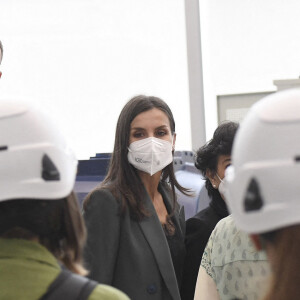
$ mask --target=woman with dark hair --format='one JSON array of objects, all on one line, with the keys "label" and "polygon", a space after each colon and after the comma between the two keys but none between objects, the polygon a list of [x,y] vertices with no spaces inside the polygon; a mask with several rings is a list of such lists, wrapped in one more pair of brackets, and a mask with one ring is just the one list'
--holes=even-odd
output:
[{"label": "woman with dark hair", "polygon": [[86,197],[84,204],[84,215],[88,232],[88,237],[85,257],[91,272],[90,277],[99,282],[110,284],[125,292],[134,300],[146,299],[169,300],[180,300],[179,289],[181,281],[185,251],[184,242],[184,213],[176,202],[175,187],[180,191],[187,194],[188,190],[180,186],[176,180],[172,163],[176,137],[174,119],[171,111],[165,102],[156,97],[139,95],[131,99],[124,107],[121,112],[117,123],[114,148],[107,176],[101,184]]},{"label": "woman with dark hair", "polygon": [[[47,118],[44,114],[22,103],[0,101],[0,130],[1,134],[0,157],[0,299],[87,299],[91,300],[100,299],[106,300],[113,299],[125,300],[129,298],[122,293],[111,287],[97,284],[79,275],[86,275],[87,272],[82,265],[82,253],[86,234],[84,224],[73,189],[77,168],[77,160],[65,143],[59,132]],[[86,293],[84,298],[76,298],[82,294]]]},{"label": "woman with dark hair", "polygon": [[208,194],[211,199],[209,206],[195,215],[195,216],[187,220],[186,227],[186,238],[185,240],[187,253],[185,262],[183,280],[181,291],[182,296],[184,300],[190,300],[194,299],[194,294],[200,262],[206,245],[211,233],[218,222],[229,214],[222,195],[220,192],[220,185],[224,177],[225,170],[231,163],[231,153],[234,136],[238,128],[238,123],[228,121],[223,123],[217,127],[211,140],[199,149],[196,154],[196,159],[195,166],[200,170],[206,181],[205,184]]}]

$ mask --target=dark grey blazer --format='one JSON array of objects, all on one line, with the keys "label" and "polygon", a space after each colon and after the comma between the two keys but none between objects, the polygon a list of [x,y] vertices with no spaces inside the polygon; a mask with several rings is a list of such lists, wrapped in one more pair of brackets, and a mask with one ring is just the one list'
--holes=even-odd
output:
[{"label": "dark grey blazer", "polygon": [[[111,285],[123,291],[133,300],[179,300],[180,296],[175,273],[169,248],[162,226],[158,218],[151,200],[147,193],[145,193],[145,204],[151,215],[141,222],[131,220],[127,212],[123,218],[119,214],[119,203],[109,191],[105,189],[99,190],[93,190],[84,213],[88,234],[87,244],[85,250],[85,260],[90,271],[89,277],[99,282]],[[184,211],[177,208],[175,215],[175,220],[183,236],[185,230]],[[168,212],[170,212],[172,207],[172,203],[170,195],[164,187],[160,184],[159,189],[161,193]]]}]

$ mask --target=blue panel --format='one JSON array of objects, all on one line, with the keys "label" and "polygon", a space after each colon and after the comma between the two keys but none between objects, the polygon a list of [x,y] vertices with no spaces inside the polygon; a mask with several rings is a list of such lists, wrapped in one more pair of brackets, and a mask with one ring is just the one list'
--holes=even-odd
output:
[{"label": "blue panel", "polygon": [[110,158],[98,158],[100,159],[84,160],[80,160],[78,166],[78,170],[77,175],[80,176],[104,176],[106,175],[109,163]]},{"label": "blue panel", "polygon": [[[202,209],[208,206],[209,201],[208,194],[204,195],[206,190],[205,185],[205,181],[199,170],[194,166],[194,163],[189,162],[185,162],[180,170],[179,168],[175,173],[176,178],[180,185],[184,187],[192,190],[193,194],[191,197],[186,196],[178,191],[177,192],[177,199],[180,205],[183,205],[185,209],[185,215],[186,219],[193,217],[199,210],[200,207]],[[199,197],[201,192],[201,198]]]}]

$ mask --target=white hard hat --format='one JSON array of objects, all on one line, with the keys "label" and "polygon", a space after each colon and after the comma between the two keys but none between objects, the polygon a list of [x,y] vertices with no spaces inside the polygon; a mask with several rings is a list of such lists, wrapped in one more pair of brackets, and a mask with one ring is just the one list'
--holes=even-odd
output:
[{"label": "white hard hat", "polygon": [[11,101],[0,101],[0,201],[16,199],[59,199],[68,196],[71,192],[74,185],[77,168],[77,161],[73,153],[67,146],[64,139],[45,114],[31,107],[27,104]]},{"label": "white hard hat", "polygon": [[225,178],[226,200],[238,227],[250,233],[261,233],[296,224],[300,224],[300,89],[294,89],[272,94],[254,104],[243,121],[238,131],[234,142],[232,156],[232,166],[227,169]]}]

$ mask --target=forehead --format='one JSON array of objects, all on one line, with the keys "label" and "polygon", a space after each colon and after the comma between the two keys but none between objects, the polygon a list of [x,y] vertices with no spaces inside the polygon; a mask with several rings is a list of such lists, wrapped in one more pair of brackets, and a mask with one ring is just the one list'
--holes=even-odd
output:
[{"label": "forehead", "polygon": [[135,128],[137,127],[142,128],[153,127],[166,126],[170,127],[170,123],[167,114],[159,109],[155,108],[152,109],[139,114],[135,117],[131,123],[131,128]]}]

